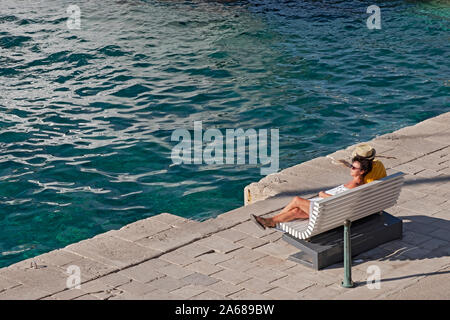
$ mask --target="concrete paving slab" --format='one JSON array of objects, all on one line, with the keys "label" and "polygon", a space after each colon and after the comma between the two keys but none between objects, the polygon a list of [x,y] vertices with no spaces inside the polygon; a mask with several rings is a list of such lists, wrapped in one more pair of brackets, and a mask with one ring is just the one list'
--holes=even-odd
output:
[{"label": "concrete paving slab", "polygon": [[259,265],[252,268],[245,270],[244,273],[251,277],[259,279],[267,282],[270,283],[276,280],[278,280],[287,276],[288,275],[286,272],[282,271],[274,270],[263,266],[259,266]]},{"label": "concrete paving slab", "polygon": [[305,289],[314,285],[314,283],[303,278],[297,275],[289,275],[287,276],[282,278],[274,281],[270,283],[270,284],[275,286],[284,288],[298,293],[299,292]]},{"label": "concrete paving slab", "polygon": [[270,284],[266,281],[262,280],[258,278],[251,278],[251,279],[244,281],[244,282],[240,284],[246,288],[246,289],[255,293],[261,294],[270,290],[277,287],[271,284]]},{"label": "concrete paving slab", "polygon": [[55,300],[73,300],[77,298],[89,294],[80,289],[72,288],[73,289],[66,290],[53,295],[49,298],[51,298]]},{"label": "concrete paving slab", "polygon": [[381,294],[380,290],[375,289],[368,289],[367,285],[361,284],[353,288],[340,288],[337,284],[329,286],[335,290],[339,290],[339,294],[331,298],[333,300],[371,300],[377,298]]},{"label": "concrete paving slab", "polygon": [[[111,286],[103,282],[98,279],[97,279],[81,285],[81,290],[93,296],[98,299],[104,300],[110,298],[116,294],[122,292],[119,290],[114,289],[114,286]],[[60,292],[61,294],[64,292]]]},{"label": "concrete paving slab", "polygon": [[49,293],[45,291],[39,289],[33,286],[21,285],[12,288],[0,293],[0,300],[36,300],[41,299],[49,295]]},{"label": "concrete paving slab", "polygon": [[433,239],[427,241],[421,244],[420,243],[420,248],[432,251],[438,249],[442,247],[448,247],[450,246],[450,242],[438,239],[433,238]]},{"label": "concrete paving slab", "polygon": [[151,285],[139,282],[140,281],[133,280],[117,287],[119,289],[129,293],[135,296],[142,296],[153,291],[157,290],[157,288]]},{"label": "concrete paving slab", "polygon": [[[393,148],[397,153],[401,154],[403,159],[407,159],[407,161],[411,161],[415,158],[421,157],[428,154],[444,148],[448,146],[448,142],[444,143],[436,141],[436,142],[424,139],[417,136],[413,137],[413,136],[403,134],[396,132],[394,132],[375,139],[374,140],[379,143]],[[386,151],[385,153],[390,153],[390,151]],[[405,153],[404,151],[409,152]]]},{"label": "concrete paving slab", "polygon": [[250,249],[246,247],[242,247],[242,248],[236,250],[229,253],[228,255],[236,259],[247,262],[248,263],[256,262],[257,260],[267,256],[265,253],[260,252],[253,250]]},{"label": "concrete paving slab", "polygon": [[[380,289],[374,290],[373,291],[379,293],[374,298],[380,299],[384,299],[392,293],[403,290],[408,287],[417,283],[421,279],[425,277],[429,274],[434,272],[417,272],[417,268],[429,269],[429,270],[434,268],[432,263],[427,262],[427,259],[419,263],[417,262],[414,263],[415,267],[413,267],[411,263],[405,263],[401,266],[383,273],[380,283]],[[360,292],[362,297],[367,296],[368,291],[364,292]],[[414,298],[414,294],[411,292],[410,298]],[[424,268],[423,267],[424,265],[428,265]],[[367,288],[367,284],[365,287]],[[423,265],[420,267],[418,266]]]},{"label": "concrete paving slab", "polygon": [[213,253],[207,253],[200,256],[199,255],[199,259],[202,261],[205,261],[211,264],[215,265],[221,262],[229,260],[233,258],[234,257],[228,254],[224,254],[216,252],[211,252]]},{"label": "concrete paving slab", "polygon": [[240,291],[229,296],[231,299],[236,300],[269,300],[271,299],[267,296],[266,296],[252,292],[252,291],[244,289],[245,290]]},{"label": "concrete paving slab", "polygon": [[180,228],[171,228],[170,230],[164,231],[152,236],[138,240],[135,243],[141,246],[146,247],[152,249],[155,253],[156,251],[163,252],[168,252],[174,250],[183,246],[191,243],[202,238],[200,234],[191,232]]},{"label": "concrete paving slab", "polygon": [[443,207],[442,205],[446,203],[450,198],[444,197],[445,196],[435,195],[436,194],[430,195],[429,194],[425,196],[427,197],[422,198],[424,202],[429,202],[439,206],[442,211]]},{"label": "concrete paving slab", "polygon": [[216,252],[211,248],[205,245],[202,245],[202,241],[198,241],[196,242],[185,245],[180,248],[176,250],[177,254],[179,253],[195,259],[198,260],[199,257],[205,254]]},{"label": "concrete paving slab", "polygon": [[163,231],[168,230],[172,228],[172,226],[166,223],[159,221],[158,218],[152,217],[132,223],[125,226],[113,233],[114,236],[130,241],[134,241],[151,236]]},{"label": "concrete paving slab", "polygon": [[189,299],[192,300],[232,300],[220,294],[219,294],[212,291],[206,291],[202,293],[191,298]]},{"label": "concrete paving slab", "polygon": [[236,285],[231,283],[227,281],[219,281],[212,284],[207,287],[207,289],[224,296],[227,296],[245,289],[243,286]]},{"label": "concrete paving slab", "polygon": [[130,283],[132,280],[131,278],[125,275],[121,272],[115,272],[94,280],[85,284],[82,284],[83,287],[86,287],[87,284],[92,284],[96,282],[107,285],[108,286],[114,288],[124,284]]},{"label": "concrete paving slab", "polygon": [[215,278],[216,279],[224,281],[229,282],[235,285],[238,285],[245,281],[250,279],[251,277],[241,272],[235,270],[225,269],[211,276]]},{"label": "concrete paving slab", "polygon": [[108,297],[101,300],[141,300],[138,298],[140,297],[125,291],[120,291],[116,290]]},{"label": "concrete paving slab", "polygon": [[441,156],[433,154],[428,155],[409,162],[412,166],[419,167],[432,170],[437,171],[447,168],[446,162],[442,162],[440,157]]},{"label": "concrete paving slab", "polygon": [[150,281],[150,284],[160,290],[168,292],[174,291],[178,289],[188,285],[189,283],[186,282],[181,279],[176,279],[172,277],[168,276],[163,276],[165,277],[158,278],[154,280]]},{"label": "concrete paving slab", "polygon": [[0,293],[7,290],[17,286],[20,286],[21,284],[20,282],[11,280],[11,279],[4,278],[0,276]]},{"label": "concrete paving slab", "polygon": [[245,237],[247,238],[237,241],[237,244],[241,245],[250,249],[254,249],[262,246],[269,243],[270,242],[262,238],[258,238],[250,236]]},{"label": "concrete paving slab", "polygon": [[161,290],[156,290],[148,293],[143,296],[142,297],[143,300],[181,300],[184,298],[168,292]]},{"label": "concrete paving slab", "polygon": [[236,271],[243,272],[247,270],[255,267],[255,264],[246,260],[235,257],[233,259],[227,260],[223,262],[218,263],[217,265],[221,267],[223,269],[235,270]]},{"label": "concrete paving slab", "polygon": [[423,215],[431,215],[436,212],[441,211],[441,207],[439,205],[432,203],[428,202],[424,202],[422,197],[422,199],[420,199],[408,201],[398,205],[399,207],[403,208],[419,213]]},{"label": "concrete paving slab", "polygon": [[232,229],[237,230],[246,234],[252,236],[260,238],[276,232],[278,231],[268,229],[264,230],[259,229],[255,224],[255,223],[251,221],[247,221],[245,222],[240,224]]},{"label": "concrete paving slab", "polygon": [[450,247],[440,247],[437,249],[433,250],[430,254],[430,256],[435,257],[446,257],[450,256]]},{"label": "concrete paving slab", "polygon": [[[53,266],[48,266],[36,269],[28,267],[22,268],[15,266],[11,266],[7,268],[0,269],[0,277],[8,279],[23,284],[27,287],[35,288],[49,293],[58,292],[67,288],[67,282],[69,275],[60,269]],[[7,293],[11,290],[9,289],[4,292]]]},{"label": "concrete paving slab", "polygon": [[169,225],[172,227],[178,227],[189,221],[188,219],[169,213],[161,213],[157,215],[150,218],[153,220],[156,220]]},{"label": "concrete paving slab", "polygon": [[209,248],[217,252],[225,254],[238,249],[242,247],[242,245],[237,244],[219,237],[215,235],[212,236],[198,241],[201,245]]},{"label": "concrete paving slab", "polygon": [[199,261],[194,263],[187,266],[186,268],[191,271],[203,274],[208,275],[208,276],[220,271],[224,269],[223,268],[205,261]]},{"label": "concrete paving slab", "polygon": [[446,176],[441,173],[435,170],[429,169],[424,169],[424,170],[417,173],[416,175],[419,177],[431,179],[432,178],[440,178]]},{"label": "concrete paving slab", "polygon": [[187,284],[200,285],[205,286],[209,286],[219,281],[216,277],[212,277],[218,273],[214,273],[213,276],[209,276],[201,273],[195,272],[194,273],[182,279],[181,280]]},{"label": "concrete paving slab", "polygon": [[[435,221],[439,221],[443,224],[438,226],[440,227],[447,228],[448,224],[442,221],[444,220],[448,222],[449,220],[450,222],[450,207],[449,209],[445,209],[435,213],[430,216],[433,218],[438,219],[440,219]],[[443,208],[445,204],[440,206]]]},{"label": "concrete paving slab", "polygon": [[267,267],[268,268],[274,270],[278,270],[283,271],[297,265],[296,263],[289,260],[278,258],[270,255],[266,255],[266,256],[254,261],[254,264]]},{"label": "concrete paving slab", "polygon": [[187,267],[187,268],[174,264],[169,264],[169,265],[162,267],[158,268],[158,272],[166,275],[176,279],[181,279],[185,277],[194,273],[194,269],[193,271],[192,268]]},{"label": "concrete paving slab", "polygon": [[285,260],[291,255],[298,252],[300,250],[293,246],[286,244],[284,245],[280,243],[276,243],[272,242],[273,243],[268,243],[265,245],[257,247],[255,250],[272,256],[281,258],[281,259]]},{"label": "concrete paving slab", "polygon": [[398,199],[397,203],[400,204],[404,202],[412,201],[426,197],[427,195],[426,193],[418,192],[413,190],[405,189],[407,188],[402,188],[401,192]]},{"label": "concrete paving slab", "polygon": [[160,256],[160,260],[161,259],[168,262],[182,266],[185,266],[195,262],[199,260],[199,258],[192,258],[192,257],[177,250],[175,250]]},{"label": "concrete paving slab", "polygon": [[217,233],[223,230],[231,227],[236,224],[235,222],[218,219],[209,219],[200,223],[196,222],[194,225],[190,224],[186,224],[183,229],[191,233],[198,234],[200,238],[203,238]]},{"label": "concrete paving slab", "polygon": [[232,242],[237,242],[248,237],[248,235],[242,232],[232,229],[229,229],[218,232],[216,235],[218,236]]},{"label": "concrete paving slab", "polygon": [[275,287],[275,288],[271,290],[264,293],[262,294],[272,300],[294,300],[299,298],[299,294],[295,292],[284,288],[279,287]]},{"label": "concrete paving slab", "polygon": [[432,237],[436,239],[438,239],[446,241],[450,241],[450,228],[449,223],[442,224],[442,228],[440,228],[441,224],[439,223],[434,224],[439,227],[436,231],[434,231],[429,235]]},{"label": "concrete paving slab", "polygon": [[80,274],[81,282],[92,280],[106,275],[112,272],[119,270],[119,268],[114,266],[107,265],[91,259],[85,258],[80,259],[60,266],[66,273],[70,271],[70,268],[76,267],[79,268]]},{"label": "concrete paving slab", "polygon": [[446,126],[443,126],[434,118],[430,119],[427,119],[415,125],[402,128],[396,131],[397,134],[404,136],[412,137],[414,139],[423,139],[435,135],[435,134],[446,130]]},{"label": "concrete paving slab", "polygon": [[206,292],[207,290],[206,288],[202,286],[193,285],[189,285],[184,287],[183,287],[173,291],[171,293],[181,297],[184,299],[189,299],[202,293]]},{"label": "concrete paving slab", "polygon": [[281,232],[274,232],[276,233],[269,234],[265,236],[261,237],[261,239],[267,240],[269,242],[275,242],[281,239],[283,235],[283,233]]},{"label": "concrete paving slab", "polygon": [[445,269],[431,274],[411,285],[396,291],[388,294],[384,296],[385,299],[394,300],[450,300],[450,292],[448,288],[448,282],[442,281],[442,277],[448,277],[450,274],[450,268]]},{"label": "concrete paving slab", "polygon": [[433,231],[438,230],[436,226],[432,224],[426,224],[418,222],[416,222],[413,220],[409,223],[404,223],[403,228],[404,232],[412,232],[421,234],[426,235],[433,232]]},{"label": "concrete paving slab", "polygon": [[299,299],[306,300],[330,300],[337,297],[338,296],[344,292],[343,290],[338,290],[334,288],[334,285],[327,286],[319,285],[314,285],[298,293],[299,295]]},{"label": "concrete paving slab", "polygon": [[413,175],[415,175],[425,170],[425,168],[416,164],[413,164],[413,162],[410,162],[401,164],[393,167],[395,170]]},{"label": "concrete paving slab", "polygon": [[123,268],[147,260],[160,254],[160,251],[159,251],[144,247],[132,242],[109,236],[110,237],[94,238],[90,241],[81,242],[70,245],[65,248],[66,250],[100,262],[107,265],[115,266],[119,268]]},{"label": "concrete paving slab", "polygon": [[298,264],[291,268],[284,270],[283,273],[290,275],[299,277],[309,281],[315,284],[319,284],[323,286],[327,286],[336,282],[336,277],[328,275],[320,271],[317,271],[300,264]]},{"label": "concrete paving slab", "polygon": [[161,278],[165,276],[162,272],[156,271],[159,269],[156,269],[152,266],[145,263],[142,263],[135,266],[119,271],[119,274],[135,280],[138,281],[145,283]]},{"label": "concrete paving slab", "polygon": [[60,267],[72,264],[77,261],[79,261],[86,258],[78,254],[67,251],[64,249],[58,249],[38,256],[31,259],[39,265],[52,265]]},{"label": "concrete paving slab", "polygon": [[431,135],[425,138],[426,141],[428,141],[436,143],[440,143],[444,144],[448,143],[448,142],[450,138],[450,131],[447,130],[446,132],[440,132],[437,134]]},{"label": "concrete paving slab", "polygon": [[100,299],[92,295],[88,294],[89,295],[84,295],[79,297],[73,300],[100,300]]}]

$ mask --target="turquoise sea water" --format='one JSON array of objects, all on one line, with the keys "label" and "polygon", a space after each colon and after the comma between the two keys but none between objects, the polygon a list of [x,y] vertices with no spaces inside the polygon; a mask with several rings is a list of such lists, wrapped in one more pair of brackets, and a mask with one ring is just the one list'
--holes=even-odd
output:
[{"label": "turquoise sea water", "polygon": [[[262,178],[258,165],[171,165],[172,133],[177,128],[193,130],[193,121],[203,121],[203,129],[280,129],[280,169],[285,168],[420,121],[450,110],[449,98],[450,76],[450,1],[385,1],[380,4],[382,30],[368,30],[366,8],[374,2],[353,0],[295,1],[272,0],[219,2],[209,1],[25,1],[1,0],[0,16],[0,267],[37,255],[162,212],[203,220],[242,206],[244,186]],[[81,9],[80,29],[68,29],[66,8],[74,3]]]}]

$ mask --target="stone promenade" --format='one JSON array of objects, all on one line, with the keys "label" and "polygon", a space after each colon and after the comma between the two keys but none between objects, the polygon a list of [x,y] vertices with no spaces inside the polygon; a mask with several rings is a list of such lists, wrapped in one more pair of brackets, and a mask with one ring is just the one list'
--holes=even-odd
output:
[{"label": "stone promenade", "polygon": [[[334,164],[329,157],[320,157],[266,177],[244,189],[246,205],[203,222],[199,222],[164,213],[152,217],[42,255],[0,269],[0,299],[227,299],[450,299],[450,112],[369,141],[377,150],[377,154],[394,158],[380,158],[388,170],[388,174],[401,171],[407,174],[398,204],[386,211],[402,219],[404,231],[402,240],[392,241],[353,258],[352,278],[359,286],[348,290],[339,286],[344,274],[342,262],[320,271],[315,271],[286,259],[298,250],[281,239],[282,233],[272,230],[261,231],[249,219],[249,213],[269,215],[277,213],[295,195],[310,196],[349,180],[348,168]],[[379,289],[370,289],[366,281],[374,273],[367,268],[374,265],[379,268],[381,280]],[[349,159],[355,145],[329,155],[336,159]],[[76,274],[69,275],[68,271],[80,271],[81,288],[68,288]]]}]

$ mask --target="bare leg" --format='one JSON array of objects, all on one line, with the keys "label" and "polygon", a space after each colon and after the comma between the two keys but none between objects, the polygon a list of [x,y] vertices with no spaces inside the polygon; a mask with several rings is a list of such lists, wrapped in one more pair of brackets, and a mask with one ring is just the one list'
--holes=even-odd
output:
[{"label": "bare leg", "polygon": [[304,211],[297,207],[292,209],[285,213],[279,214],[269,219],[275,224],[282,222],[286,222],[291,221],[297,219],[305,219],[309,218],[309,217],[308,213],[304,212]]},{"label": "bare leg", "polygon": [[306,199],[296,196],[291,201],[279,214],[280,215],[285,213],[293,209],[294,208],[299,208],[303,211],[307,213],[309,216],[309,213],[310,201]]},{"label": "bare leg", "polygon": [[305,219],[309,218],[309,207],[310,201],[299,197],[294,197],[294,199],[277,215],[273,217],[269,218],[257,217],[257,220],[262,224],[267,227],[275,227],[277,223],[291,221],[297,219]]}]

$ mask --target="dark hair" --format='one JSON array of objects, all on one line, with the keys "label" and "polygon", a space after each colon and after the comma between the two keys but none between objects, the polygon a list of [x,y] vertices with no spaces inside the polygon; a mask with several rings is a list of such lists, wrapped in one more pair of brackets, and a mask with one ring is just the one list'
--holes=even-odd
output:
[{"label": "dark hair", "polygon": [[363,178],[364,177],[372,170],[373,160],[368,159],[364,157],[359,156],[355,156],[352,160],[352,163],[356,161],[357,161],[361,164],[361,168],[359,169],[364,170]]}]

